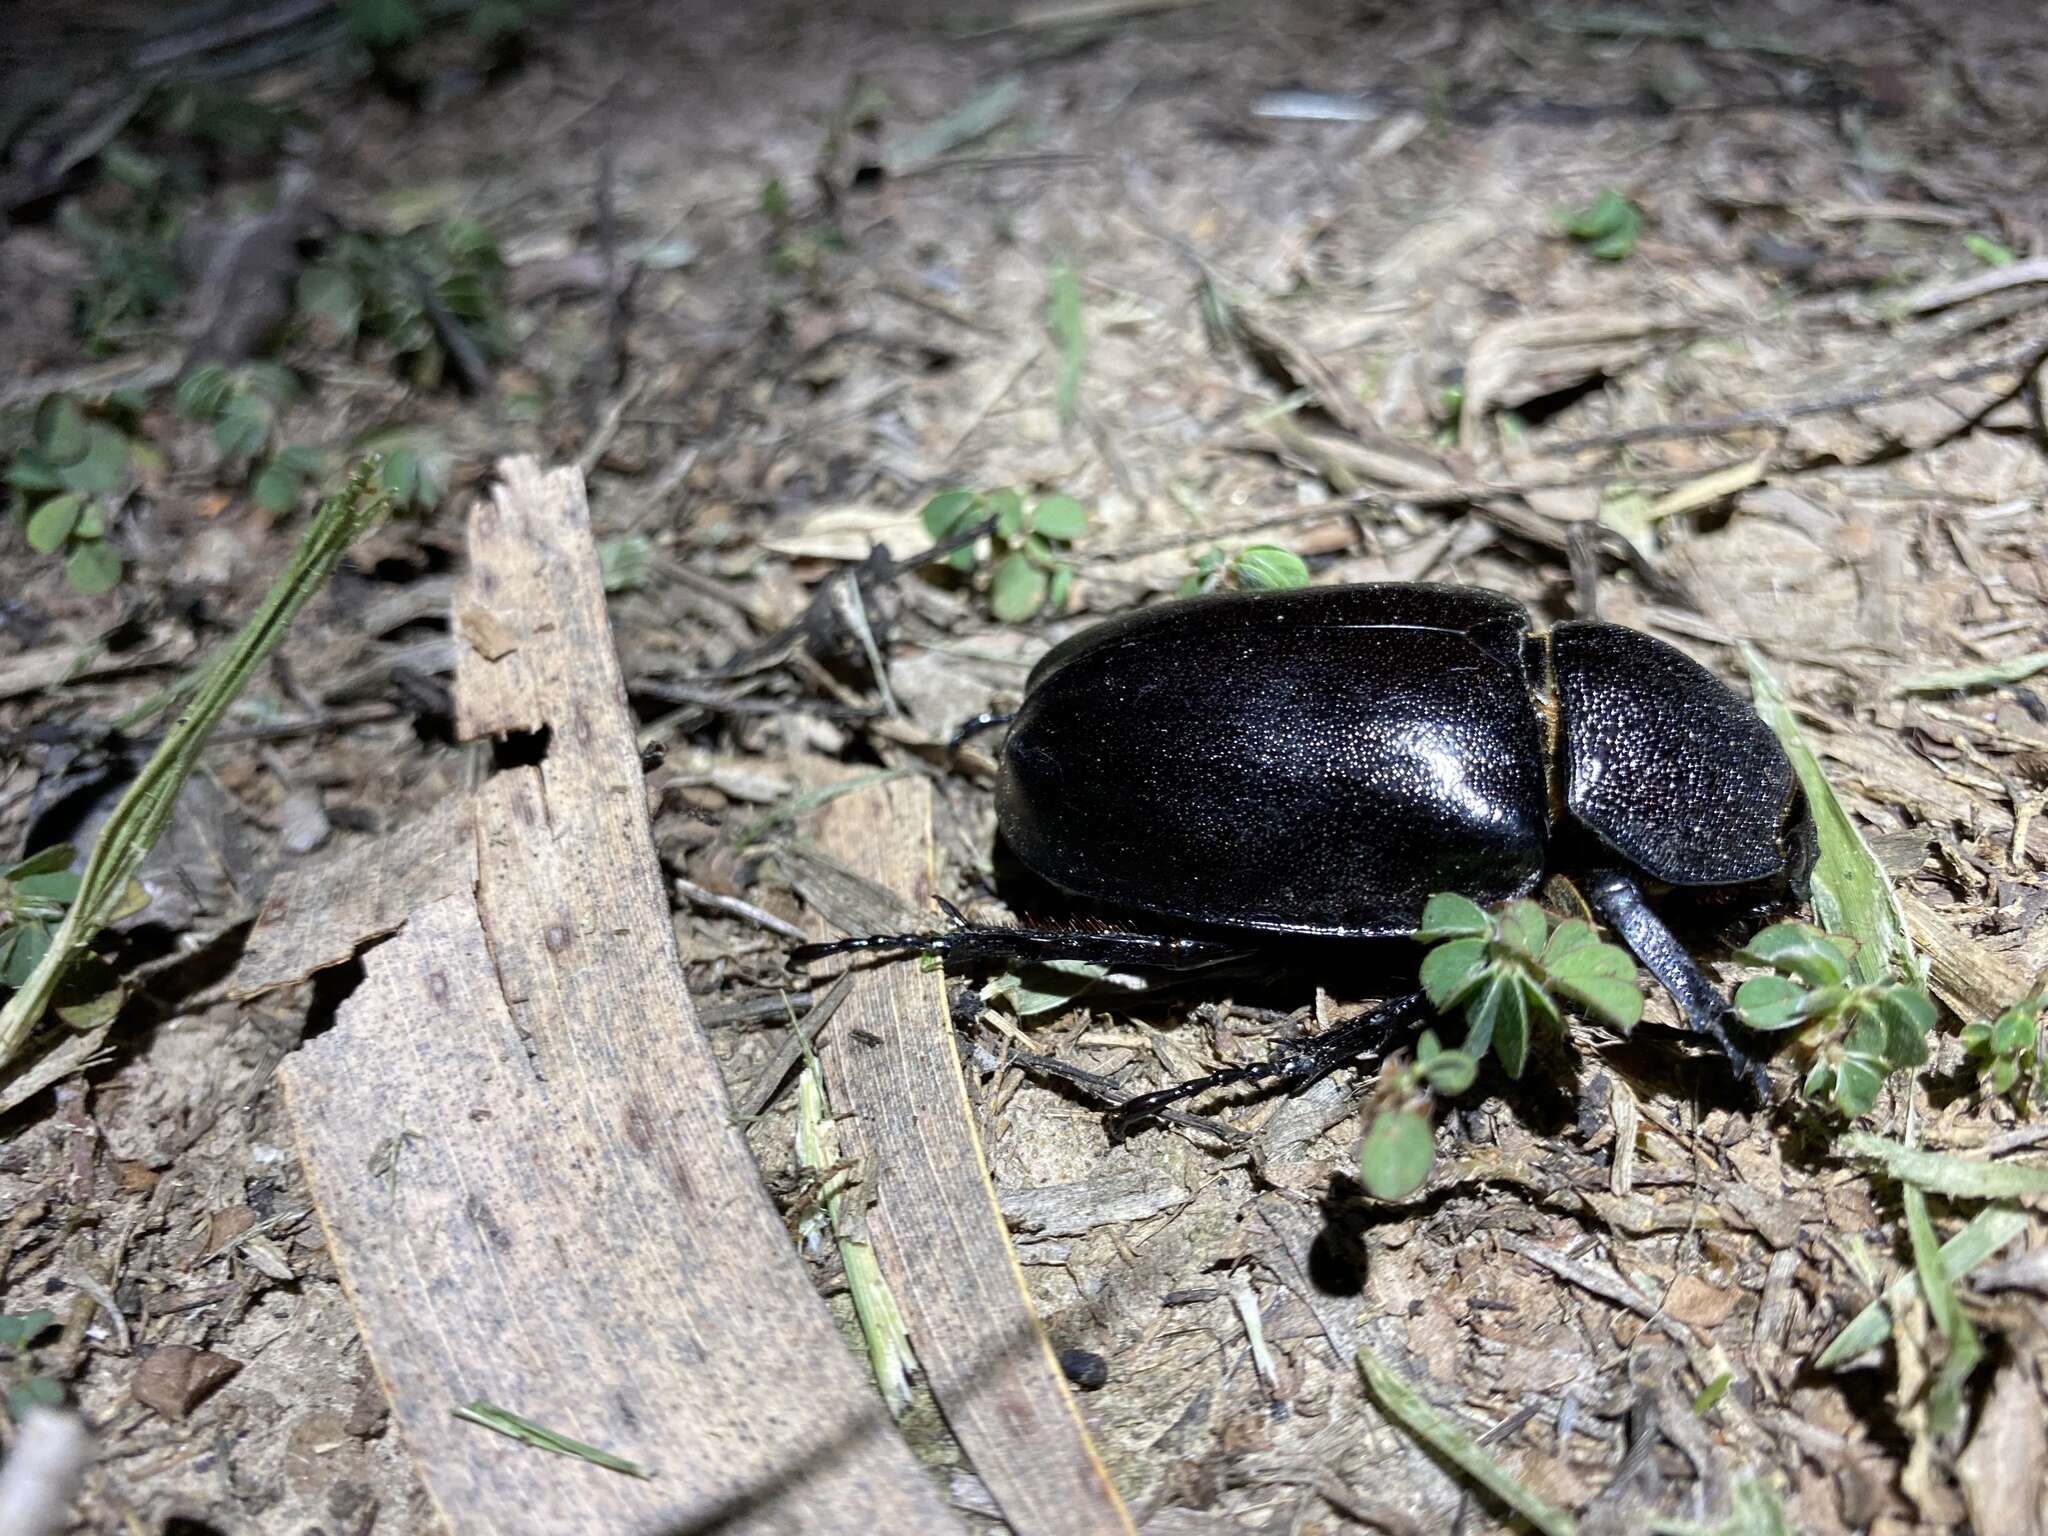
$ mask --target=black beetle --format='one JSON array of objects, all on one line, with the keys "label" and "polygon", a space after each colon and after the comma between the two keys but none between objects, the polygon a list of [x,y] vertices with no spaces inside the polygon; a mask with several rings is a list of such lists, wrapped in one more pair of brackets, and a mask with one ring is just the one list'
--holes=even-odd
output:
[{"label": "black beetle", "polygon": [[[1727,1034],[1730,1006],[1646,902],[1643,886],[1735,888],[1766,903],[1803,900],[1816,846],[1811,818],[1785,752],[1748,705],[1695,662],[1657,639],[1608,622],[1572,621],[1543,632],[1521,604],[1483,590],[1431,584],[1382,584],[1203,596],[1136,611],[1070,637],[1036,664],[1002,750],[997,799],[1000,834],[1028,869],[1058,888],[1170,929],[1170,933],[956,926],[946,933],[865,937],[798,949],[795,964],[851,951],[930,950],[966,964],[1065,957],[1180,970],[1241,954],[1258,938],[1375,939],[1414,933],[1429,894],[1452,890],[1487,905],[1531,893],[1549,871],[1576,875],[1594,908],[1673,997],[1692,1028],[1710,1035],[1759,1091],[1768,1081]],[[1343,1027],[1285,1049],[1272,1061],[1137,1097],[1118,1112],[1126,1123],[1198,1089],[1251,1078],[1311,1079],[1427,1016],[1426,1001],[1410,993]]]}]

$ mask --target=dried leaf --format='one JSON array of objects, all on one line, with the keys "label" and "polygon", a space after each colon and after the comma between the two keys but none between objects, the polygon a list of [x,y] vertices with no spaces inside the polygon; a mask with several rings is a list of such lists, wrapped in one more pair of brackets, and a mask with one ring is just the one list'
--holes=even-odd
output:
[{"label": "dried leaf", "polygon": [[223,1355],[184,1344],[170,1344],[157,1349],[138,1364],[131,1385],[131,1396],[167,1419],[182,1420],[190,1411],[239,1372],[243,1363]]}]

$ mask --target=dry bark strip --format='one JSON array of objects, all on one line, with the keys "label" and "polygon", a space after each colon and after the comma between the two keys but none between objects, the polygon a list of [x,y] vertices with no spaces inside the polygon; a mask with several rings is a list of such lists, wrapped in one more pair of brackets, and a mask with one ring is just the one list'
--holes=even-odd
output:
[{"label": "dry bark strip", "polygon": [[[490,636],[498,661],[469,650],[458,668],[458,710],[466,732],[545,731],[543,762],[496,775],[471,802],[475,883],[411,911],[393,937],[364,956],[365,978],[331,1029],[280,1069],[303,1163],[346,1293],[423,1479],[447,1526],[456,1533],[919,1532],[961,1529],[902,1441],[811,1286],[735,1127],[721,1077],[689,1004],[645,811],[641,767],[612,644],[580,477],[515,458],[470,521],[471,577],[454,600],[495,620],[460,627]],[[520,1445],[450,1416],[476,1397],[655,1470],[646,1482]]]},{"label": "dry bark strip", "polygon": [[350,845],[334,858],[281,873],[269,893],[234,973],[230,994],[241,999],[309,978],[316,971],[346,962],[363,944],[401,930],[411,913],[450,896],[474,892],[477,874],[476,834],[472,802],[453,799],[379,841]]},{"label": "dry bark strip", "polygon": [[[1017,1265],[985,1166],[953,1039],[942,979],[938,973],[903,963],[864,971],[841,1010],[822,1056],[834,1110],[858,1119],[863,1163],[873,1200],[867,1219],[877,1258],[909,1327],[917,1359],[954,1434],[1017,1536],[1113,1536],[1134,1531],[1056,1362]],[[824,853],[928,912],[933,885],[932,794],[927,780],[904,777],[839,797],[824,811],[816,838]]]}]

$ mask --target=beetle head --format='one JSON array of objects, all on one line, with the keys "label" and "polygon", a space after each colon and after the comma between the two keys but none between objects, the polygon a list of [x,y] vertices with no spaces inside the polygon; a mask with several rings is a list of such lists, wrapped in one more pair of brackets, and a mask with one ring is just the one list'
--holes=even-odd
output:
[{"label": "beetle head", "polygon": [[1677,887],[1722,887],[1771,881],[1802,901],[1816,846],[1811,818],[1792,766],[1772,732],[1747,704],[1704,668],[1667,644],[1630,629],[1595,621],[1560,624],[1551,634],[1551,676],[1561,720],[1559,755],[1566,811],[1579,826],[1646,876]]}]

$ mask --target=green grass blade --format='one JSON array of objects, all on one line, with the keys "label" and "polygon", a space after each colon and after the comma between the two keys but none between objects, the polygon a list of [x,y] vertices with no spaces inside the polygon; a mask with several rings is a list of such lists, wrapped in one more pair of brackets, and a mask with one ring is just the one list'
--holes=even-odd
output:
[{"label": "green grass blade", "polygon": [[1554,1508],[1514,1478],[1470,1436],[1430,1405],[1401,1374],[1376,1356],[1369,1347],[1361,1346],[1356,1361],[1374,1398],[1390,1418],[1546,1536],[1575,1536],[1576,1526],[1570,1516]]},{"label": "green grass blade", "polygon": [[1775,1491],[1758,1476],[1744,1476],[1735,1482],[1730,1494],[1731,1512],[1726,1519],[1713,1526],[1678,1520],[1652,1520],[1646,1528],[1650,1536],[1796,1536]]},{"label": "green grass blade", "polygon": [[642,1465],[558,1433],[481,1398],[453,1410],[454,1418],[472,1423],[543,1450],[584,1460],[605,1469],[644,1479],[652,1476],[651,1471]]},{"label": "green grass blade", "polygon": [[2048,650],[2039,650],[2006,660],[1917,675],[1906,679],[1898,685],[1900,691],[1911,693],[1940,693],[2006,685],[2019,682],[2048,669]]},{"label": "green grass blade", "polygon": [[856,1234],[856,1224],[843,1209],[847,1199],[842,1178],[835,1187],[830,1181],[841,1162],[821,1071],[813,1060],[799,1079],[798,1119],[795,1138],[799,1162],[829,1182],[822,1201],[825,1215],[840,1254],[849,1291],[873,1373],[884,1400],[893,1414],[901,1415],[913,1400],[908,1372],[913,1358],[907,1325],[880,1270],[871,1243]]},{"label": "green grass blade", "polygon": [[1857,980],[1868,982],[1900,977],[1925,987],[1920,961],[1911,944],[1891,881],[1834,791],[1796,723],[1783,689],[1757,651],[1745,645],[1743,652],[1758,713],[1777,735],[1795,769],[1814,819],[1819,839],[1819,854],[1812,878],[1813,910],[1821,928],[1858,940],[1853,966]]},{"label": "green grass blade", "polygon": [[1086,364],[1088,344],[1083,316],[1080,286],[1072,269],[1062,261],[1054,266],[1048,280],[1047,324],[1057,351],[1059,362],[1055,391],[1056,414],[1063,427],[1072,424],[1078,410],[1080,386]]},{"label": "green grass blade", "polygon": [[1983,1353],[1981,1339],[1963,1311],[1940,1256],[1924,1190],[1909,1184],[1903,1191],[1910,1240],[1917,1273],[1934,1322],[1947,1344],[1948,1354],[1930,1388],[1929,1421],[1936,1433],[1948,1433],[1961,1419],[1961,1390]]},{"label": "green grass blade", "polygon": [[[2030,1220],[2025,1213],[2011,1208],[1994,1206],[1981,1211],[1939,1248],[1942,1270],[1953,1284],[2026,1232]],[[1843,1328],[1814,1361],[1822,1369],[1834,1369],[1885,1343],[1893,1327],[1890,1309],[1905,1304],[1918,1280],[1917,1274],[1910,1272],[1902,1274]]]},{"label": "green grass blade", "polygon": [[1838,1138],[1837,1147],[1852,1156],[1878,1163],[1886,1173],[1903,1184],[1951,1197],[1973,1199],[2020,1199],[2048,1197],[2048,1168],[2033,1164],[1987,1162],[1913,1148],[1868,1133],[1851,1133]]},{"label": "green grass blade", "polygon": [[234,638],[197,672],[185,709],[105,822],[83,872],[80,890],[41,963],[0,1012],[0,1070],[14,1058],[48,1008],[68,967],[86,948],[118,907],[129,881],[170,822],[177,799],[211,733],[243,687],[277,645],[306,601],[324,585],[350,545],[380,519],[387,507],[383,496],[373,490],[377,464],[372,459],[357,467],[344,489],[320,508],[287,567]]}]

